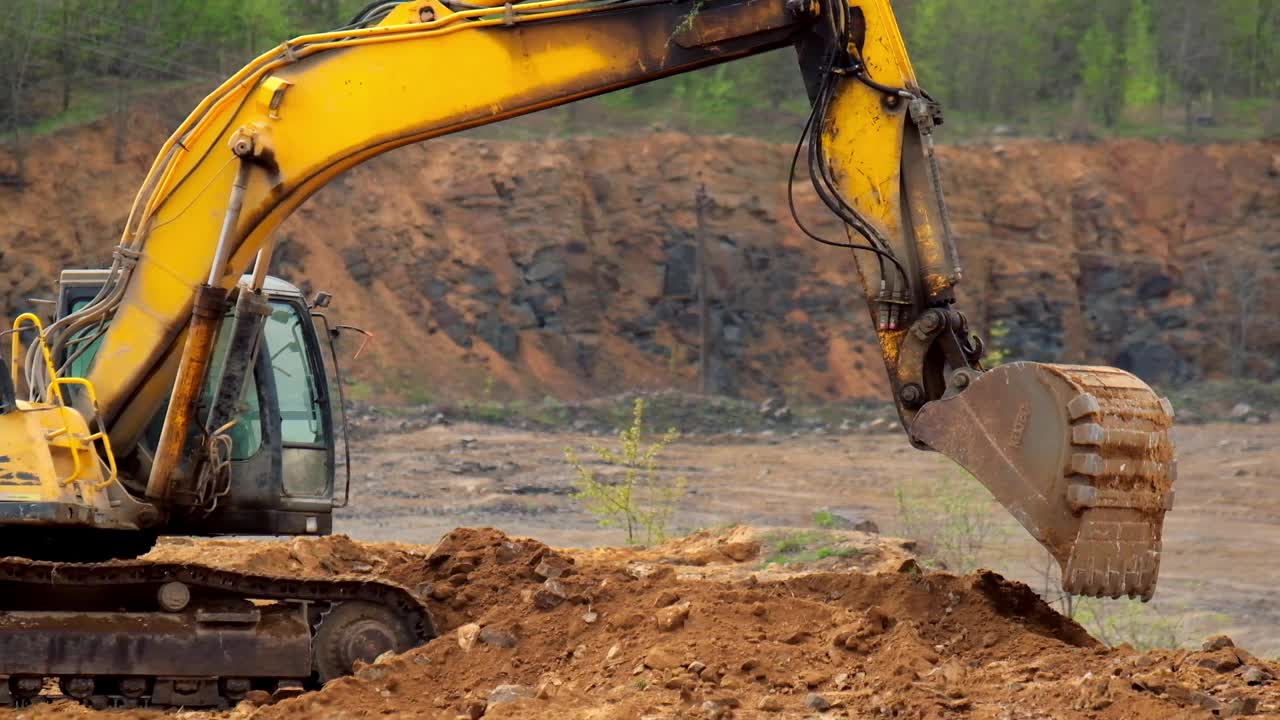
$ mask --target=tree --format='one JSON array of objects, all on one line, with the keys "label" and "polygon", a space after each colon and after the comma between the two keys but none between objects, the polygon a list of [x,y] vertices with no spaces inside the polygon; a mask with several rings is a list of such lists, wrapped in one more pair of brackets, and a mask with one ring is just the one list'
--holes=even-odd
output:
[{"label": "tree", "polygon": [[36,56],[37,28],[42,20],[45,5],[37,3],[34,8],[23,3],[12,8],[8,19],[17,32],[7,35],[0,43],[0,67],[7,68],[4,74],[6,82],[4,97],[0,102],[0,110],[7,130],[11,133],[15,163],[14,171],[10,176],[0,175],[0,179],[6,183],[21,186],[25,181],[25,156],[22,133],[26,120],[24,116],[27,110],[27,94],[33,67],[39,61]]},{"label": "tree", "polygon": [[1160,78],[1156,42],[1148,0],[1135,0],[1126,21],[1124,51],[1124,103],[1126,107],[1137,108],[1149,106],[1158,100],[1160,95]]},{"label": "tree", "polygon": [[1117,47],[1116,39],[1103,18],[1099,17],[1090,27],[1079,43],[1079,53],[1082,59],[1081,90],[1085,100],[1095,115],[1100,118],[1107,127],[1113,127],[1118,119],[1124,101],[1123,58]]}]

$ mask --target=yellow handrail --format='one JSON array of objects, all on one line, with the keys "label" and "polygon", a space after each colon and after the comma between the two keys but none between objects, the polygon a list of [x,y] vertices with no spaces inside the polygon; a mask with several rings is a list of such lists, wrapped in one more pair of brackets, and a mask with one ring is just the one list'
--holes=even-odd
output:
[{"label": "yellow handrail", "polygon": [[[84,471],[81,453],[85,451],[93,452],[95,442],[101,442],[109,469],[109,478],[92,486],[98,491],[117,481],[118,469],[109,437],[101,424],[101,418],[97,416],[98,401],[95,388],[88,379],[76,377],[59,378],[45,334],[43,325],[38,316],[32,313],[25,313],[17,317],[13,324],[11,371],[15,387],[19,385],[20,378],[21,332],[24,325],[34,326],[50,382],[47,389],[47,395],[53,406],[42,409],[57,409],[63,428],[47,432],[46,439],[50,441],[66,436],[66,447],[70,450],[73,462],[73,472],[67,477],[57,479],[64,486],[79,481]],[[98,424],[97,432],[79,436],[71,431],[72,424],[62,387],[69,385],[84,387]]]},{"label": "yellow handrail", "polygon": [[[11,375],[15,388],[21,386],[19,373],[21,350],[21,332],[23,324],[30,324],[36,329],[37,337],[50,379],[55,379],[57,375],[51,352],[47,343],[43,326],[38,316],[32,313],[25,313],[18,316],[13,323],[13,333],[11,341]],[[61,405],[63,400],[60,391],[58,395],[52,398]]]},{"label": "yellow handrail", "polygon": [[[83,449],[78,443],[82,441],[88,443],[88,449],[92,451],[94,442],[102,442],[110,475],[103,481],[94,485],[94,489],[101,490],[115,482],[118,477],[118,470],[109,436],[101,425],[101,419],[96,412],[98,407],[96,391],[89,379],[74,377],[55,378],[50,387],[51,394],[56,389],[61,394],[61,385],[75,385],[83,387],[94,410],[95,420],[98,424],[97,432],[84,436],[77,436],[67,431],[68,438],[74,438],[74,445],[68,444],[74,459],[74,473],[68,478],[59,481],[64,485],[78,481],[83,467],[80,461],[79,452]],[[65,424],[65,407],[62,411]]]}]

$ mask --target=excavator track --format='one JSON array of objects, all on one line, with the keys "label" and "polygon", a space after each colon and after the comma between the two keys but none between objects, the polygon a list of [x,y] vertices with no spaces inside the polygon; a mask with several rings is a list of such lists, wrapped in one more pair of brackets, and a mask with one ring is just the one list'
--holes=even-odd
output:
[{"label": "excavator track", "polygon": [[176,706],[223,706],[237,702],[253,689],[272,692],[313,687],[351,671],[357,661],[370,662],[386,651],[402,652],[430,640],[437,633],[424,601],[403,586],[361,578],[309,579],[239,572],[185,564],[144,561],[115,561],[98,564],[65,564],[10,558],[0,560],[0,707],[29,705],[56,696],[49,690],[56,685],[63,695],[97,707]]}]

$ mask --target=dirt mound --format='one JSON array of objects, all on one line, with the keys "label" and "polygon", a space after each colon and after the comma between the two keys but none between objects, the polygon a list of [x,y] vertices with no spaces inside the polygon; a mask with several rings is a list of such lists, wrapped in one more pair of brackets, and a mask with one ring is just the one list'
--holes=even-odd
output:
[{"label": "dirt mound", "polygon": [[776,579],[763,574],[732,580],[688,576],[678,565],[692,558],[728,565],[751,555],[752,538],[716,532],[652,551],[561,553],[529,540],[512,540],[493,530],[460,530],[447,536],[424,562],[432,586],[448,580],[445,635],[426,646],[334,682],[321,691],[256,711],[255,718],[398,716],[515,718],[796,717],[826,710],[832,716],[945,717],[959,712],[996,718],[1009,707],[1053,717],[1200,717],[1209,709],[1225,714],[1280,708],[1280,695],[1248,685],[1280,670],[1229,646],[1205,653],[1162,652],[1146,655],[1101,647],[1076,624],[1052,611],[1027,587],[984,572],[968,578],[919,573],[912,564],[902,573],[811,573]]},{"label": "dirt mound", "polygon": [[[1280,690],[1270,683],[1280,670],[1217,638],[1201,652],[1106,649],[1042,602],[1029,588],[985,571],[966,578],[921,572],[914,563],[897,563],[898,572],[799,572],[714,575],[712,569],[759,568],[760,542],[748,529],[716,531],[654,549],[568,552],[487,529],[461,529],[446,536],[435,548],[360,544],[341,537],[272,545],[225,542],[164,545],[156,554],[311,575],[363,573],[398,581],[429,597],[443,635],[425,646],[362,668],[314,693],[262,707],[246,702],[224,713],[181,713],[182,717],[279,719],[380,717],[555,718],[957,717],[1160,718],[1227,716],[1280,711]],[[76,706],[61,704],[21,711],[23,717],[80,717],[92,714]],[[863,562],[887,569],[896,551]],[[164,717],[145,710],[120,717]]]}]

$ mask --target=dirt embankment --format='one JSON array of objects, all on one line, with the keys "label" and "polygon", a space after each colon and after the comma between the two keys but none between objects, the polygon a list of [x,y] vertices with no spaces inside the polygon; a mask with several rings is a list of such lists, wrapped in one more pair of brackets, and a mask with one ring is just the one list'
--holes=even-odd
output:
[{"label": "dirt embankment", "polygon": [[[335,291],[337,315],[378,335],[357,372],[392,397],[421,400],[423,387],[436,396],[589,397],[627,387],[693,386],[699,340],[695,284],[695,188],[705,182],[713,202],[709,213],[714,387],[729,394],[835,398],[878,396],[883,374],[848,256],[802,239],[785,206],[785,171],[792,148],[748,139],[664,134],[631,138],[512,142],[448,139],[403,149],[356,169],[327,187],[286,223],[279,271],[309,288]],[[1280,145],[1263,143],[1192,146],[1132,141],[1080,145],[1019,141],[942,150],[954,222],[968,274],[963,298],[974,322],[1002,328],[999,343],[1015,358],[1116,363],[1159,383],[1186,380],[1225,370],[1232,327],[1247,327],[1255,374],[1275,373],[1262,358],[1278,349],[1280,335],[1261,313],[1280,300],[1265,281],[1276,274],[1266,254],[1280,248]],[[105,263],[137,184],[163,134],[157,123],[140,121],[123,165],[111,162],[109,127],[93,126],[39,140],[30,151],[27,189],[0,188],[0,315],[25,306],[26,297],[47,295],[56,267]],[[826,236],[839,232],[807,188],[800,190],[800,211]],[[1240,255],[1242,247],[1258,247],[1263,255]],[[1252,297],[1243,312],[1231,302]]]},{"label": "dirt embankment", "polygon": [[[401,582],[429,600],[442,635],[422,648],[375,663],[308,695],[261,707],[256,697],[222,713],[182,713],[182,717],[230,719],[404,717],[443,718],[865,718],[1113,718],[1162,720],[1276,713],[1280,704],[1273,679],[1280,669],[1219,638],[1200,651],[1157,651],[1145,654],[1101,646],[1073,622],[1052,611],[1028,587],[986,572],[964,577],[923,572],[885,539],[827,570],[749,572],[759,564],[759,546],[744,529],[703,533],[650,550],[557,551],[535,541],[512,539],[494,530],[463,529],[449,534],[435,547],[361,545],[340,537],[275,545],[218,542],[160,548],[157,554],[204,563],[322,576],[361,574]],[[32,718],[90,716],[90,712],[64,703],[21,712]],[[131,711],[113,717],[165,717],[159,712]]]}]

